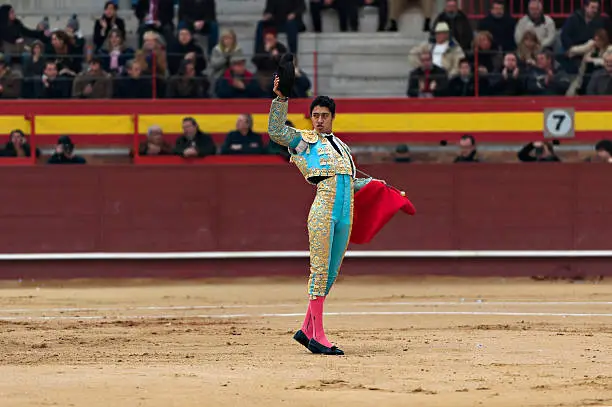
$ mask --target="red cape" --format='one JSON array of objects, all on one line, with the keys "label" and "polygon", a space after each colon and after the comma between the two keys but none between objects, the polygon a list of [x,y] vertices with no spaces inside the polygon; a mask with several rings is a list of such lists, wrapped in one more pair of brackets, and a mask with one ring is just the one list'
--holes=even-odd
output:
[{"label": "red cape", "polygon": [[407,197],[401,195],[400,191],[379,181],[372,180],[355,194],[354,199],[354,215],[350,243],[363,244],[370,242],[374,237],[395,214],[400,210],[410,215],[415,215],[416,211],[414,206]]}]

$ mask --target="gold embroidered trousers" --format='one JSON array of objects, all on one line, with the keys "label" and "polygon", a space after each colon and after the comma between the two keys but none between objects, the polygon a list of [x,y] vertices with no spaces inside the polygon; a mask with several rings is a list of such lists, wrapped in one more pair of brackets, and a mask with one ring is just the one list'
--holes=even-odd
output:
[{"label": "gold embroidered trousers", "polygon": [[338,275],[348,244],[351,231],[353,215],[353,179],[351,175],[335,175],[318,183],[316,196],[311,207],[308,219],[308,227],[310,250],[310,269],[309,288],[308,292],[311,299],[320,296],[326,296],[329,292]]}]

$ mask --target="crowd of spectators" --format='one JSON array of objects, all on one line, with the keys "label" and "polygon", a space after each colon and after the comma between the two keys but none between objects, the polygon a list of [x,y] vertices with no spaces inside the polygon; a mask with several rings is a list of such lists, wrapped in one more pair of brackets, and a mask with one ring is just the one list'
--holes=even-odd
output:
[{"label": "crowd of spectators", "polygon": [[[266,144],[262,135],[254,131],[254,122],[251,114],[247,113],[238,116],[235,130],[228,132],[222,145],[216,145],[211,135],[202,130],[194,117],[185,117],[182,121],[182,134],[170,143],[161,126],[153,125],[147,129],[146,140],[139,144],[138,152],[139,156],[180,156],[186,158],[201,158],[218,154],[227,155],[278,155],[288,160],[289,154],[286,147],[281,146],[270,139]],[[82,157],[75,154],[75,145],[69,136],[65,135],[59,137],[52,155],[48,159],[48,164],[85,164],[86,160]],[[28,138],[22,130],[16,129],[9,134],[8,141],[2,147],[0,144],[0,157],[32,157],[32,151]],[[36,157],[41,157],[41,151],[36,147]],[[292,121],[286,121],[287,125],[294,127]],[[129,155],[134,156],[133,150]]]},{"label": "crowd of spectators", "polygon": [[[186,159],[206,157],[216,155],[278,155],[288,161],[290,156],[287,149],[270,140],[266,144],[262,135],[254,131],[253,118],[249,113],[238,115],[235,130],[229,131],[221,145],[217,145],[210,134],[201,129],[195,118],[189,117],[182,118],[182,134],[169,141],[170,135],[165,134],[163,128],[157,125],[152,125],[147,129],[146,140],[140,142],[137,153],[141,156],[178,156]],[[555,150],[556,141],[536,141],[528,143],[518,150],[516,157],[519,162],[562,162]],[[59,138],[52,154],[46,161],[50,164],[85,164],[87,160],[75,153],[75,145],[69,136],[64,135]],[[27,137],[22,130],[16,129],[11,132],[5,145],[0,148],[0,157],[32,157],[32,150]],[[454,163],[478,163],[487,162],[478,151],[476,139],[473,135],[465,134],[457,141],[457,153]],[[584,161],[612,163],[612,140],[604,139],[594,145],[595,155],[589,157]],[[411,163],[417,161],[413,159],[408,145],[402,144],[397,146],[392,156],[394,163]],[[35,156],[40,157],[42,152],[36,147]],[[293,122],[287,121],[288,126],[294,127]],[[130,156],[134,157],[135,152],[131,151]]]},{"label": "crowd of spectators", "polygon": [[[247,56],[233,30],[221,29],[217,21],[216,0],[134,0],[133,10],[138,20],[138,46],[134,49],[126,44],[126,22],[118,16],[116,0],[106,1],[100,17],[96,20],[91,44],[85,43],[77,16],[72,16],[61,29],[51,30],[47,18],[32,29],[25,27],[10,5],[0,6],[0,98],[164,98],[255,98],[272,96],[272,75],[281,56],[288,51],[297,53],[300,32],[305,31],[304,16],[309,11],[315,33],[322,31],[321,12],[325,9],[336,9],[342,31],[359,31],[359,8],[366,6],[378,7],[379,13],[378,31],[397,31],[400,17],[408,0],[267,0],[261,19],[256,25],[254,47],[250,60],[257,71],[249,72]],[[589,0],[561,24],[545,14],[541,0],[529,0],[526,14],[516,21],[507,11],[505,1],[493,0],[488,15],[478,21],[471,21],[455,0],[447,0],[443,10],[435,17],[433,0],[420,0],[424,23],[422,29],[430,34],[428,40],[414,48],[409,56],[410,73],[407,94],[411,97],[498,95],[549,95],[612,94],[612,48],[610,44],[610,20],[601,13],[599,0]],[[297,82],[291,97],[308,97],[311,93],[311,82],[305,72],[296,65]],[[278,32],[286,33],[287,45],[278,41]]]},{"label": "crowd of spectators", "polygon": [[[134,12],[138,20],[138,46],[135,50],[126,43],[126,22],[118,16],[116,1],[107,1],[99,18],[95,22],[91,45],[87,43],[81,32],[78,17],[73,15],[62,29],[51,30],[47,19],[42,20],[33,30],[24,26],[11,5],[0,5],[0,98],[25,98],[48,99],[77,98],[119,98],[142,99],[155,97],[162,98],[255,98],[272,96],[272,76],[282,55],[297,48],[297,39],[288,34],[288,46],[278,41],[278,31],[286,31],[290,23],[276,24],[283,13],[291,14],[290,2],[271,0],[257,29],[258,40],[250,59],[257,72],[249,72],[247,54],[240,45],[235,32],[228,29],[220,30],[216,18],[216,0],[179,0],[178,5],[178,16],[175,17],[175,0],[138,0],[134,6]],[[311,93],[311,81],[296,62],[296,84],[291,97],[308,97]],[[301,13],[293,18],[301,20]]]},{"label": "crowd of spectators", "polygon": [[415,47],[408,58],[411,70],[407,93],[409,97],[473,96],[478,95],[488,96],[591,95],[612,95],[612,47],[610,43],[611,26],[609,18],[601,13],[599,0],[586,0],[581,7],[563,22],[559,31],[554,20],[545,14],[540,0],[529,0],[527,14],[516,21],[506,12],[504,1],[494,0],[487,16],[477,22],[477,31],[473,30],[467,16],[458,7],[457,0],[447,0],[444,11],[431,24],[432,34],[429,40]]}]

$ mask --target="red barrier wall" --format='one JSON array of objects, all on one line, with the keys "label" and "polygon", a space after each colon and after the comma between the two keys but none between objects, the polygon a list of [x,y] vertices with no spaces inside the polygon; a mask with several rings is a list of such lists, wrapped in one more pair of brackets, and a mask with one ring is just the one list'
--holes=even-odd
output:
[{"label": "red barrier wall", "polygon": [[[0,253],[70,252],[140,252],[256,250],[308,250],[305,221],[314,191],[289,164],[254,166],[113,166],[0,168],[3,186],[0,192],[0,219],[3,229],[0,239]],[[370,245],[350,247],[355,250],[451,250],[458,249],[501,250],[585,250],[612,249],[612,191],[608,186],[612,167],[598,164],[547,164],[471,165],[379,165],[362,168],[367,172],[405,189],[417,208],[417,217],[397,215]],[[441,266],[439,262],[426,261],[386,260],[382,262],[351,260],[353,272],[368,272],[375,263],[388,265],[383,272],[402,272],[531,273],[523,261],[500,262],[466,261]],[[305,272],[306,259],[263,262],[231,262],[235,273],[265,272],[270,273]],[[109,262],[85,266],[81,263],[64,264],[53,271],[74,276],[79,266],[82,273],[116,274],[131,268],[125,265],[109,268]],[[214,261],[205,267],[185,262],[164,270],[181,275],[215,274],[230,267]],[[39,277],[51,271],[33,263],[11,263],[1,262],[0,277],[10,278],[27,270]],[[535,263],[545,265],[549,271],[574,262],[541,260]],[[149,262],[143,274],[162,273],[161,262]],[[608,271],[607,260],[588,260],[599,271]]]}]

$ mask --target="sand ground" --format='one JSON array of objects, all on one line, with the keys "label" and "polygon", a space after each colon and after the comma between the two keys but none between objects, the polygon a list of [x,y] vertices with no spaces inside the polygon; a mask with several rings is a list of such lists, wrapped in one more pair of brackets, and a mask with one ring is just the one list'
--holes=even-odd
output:
[{"label": "sand ground", "polygon": [[312,355],[290,338],[300,325],[305,305],[305,280],[234,280],[163,282],[137,281],[0,282],[0,407],[60,406],[115,407],[276,406],[315,407],[336,406],[612,406],[612,282],[537,282],[526,279],[468,279],[448,278],[392,279],[347,277],[337,283],[326,304],[328,337],[346,351],[344,358]]}]

